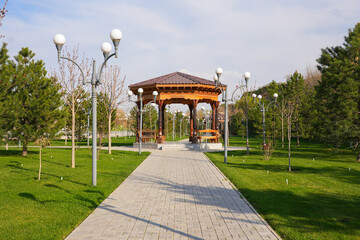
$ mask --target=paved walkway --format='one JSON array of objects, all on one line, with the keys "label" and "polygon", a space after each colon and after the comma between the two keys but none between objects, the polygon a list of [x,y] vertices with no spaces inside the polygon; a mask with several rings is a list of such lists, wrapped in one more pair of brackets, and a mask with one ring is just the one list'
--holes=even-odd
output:
[{"label": "paved walkway", "polygon": [[67,240],[84,239],[97,239],[101,240],[110,239],[226,239],[280,239],[269,226],[241,196],[221,173],[207,158],[203,153],[192,151],[158,151],[152,151],[150,156],[75,230],[68,236]]}]

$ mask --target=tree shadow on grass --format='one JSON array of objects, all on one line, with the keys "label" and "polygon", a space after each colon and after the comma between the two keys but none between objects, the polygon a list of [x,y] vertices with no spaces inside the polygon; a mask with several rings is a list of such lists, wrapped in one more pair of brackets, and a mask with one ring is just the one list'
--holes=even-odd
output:
[{"label": "tree shadow on grass", "polygon": [[318,174],[322,176],[327,177],[333,178],[342,182],[353,184],[360,184],[360,171],[353,169],[349,170],[348,168],[338,166],[330,167],[313,167],[301,166],[294,164],[292,166],[292,172],[288,172],[288,165],[284,164],[280,165],[280,164],[275,165],[271,164],[263,164],[251,163],[250,164],[248,160],[246,163],[242,163],[228,162],[227,166],[230,168],[236,168],[250,170],[254,170],[266,172],[266,171],[273,172],[282,173],[280,172],[287,173],[291,173],[295,174],[299,172],[299,173],[304,174]]},{"label": "tree shadow on grass", "polygon": [[281,227],[285,226],[290,229],[294,229],[298,232],[311,233],[315,231],[322,232],[335,232],[344,233],[352,237],[358,236],[360,227],[360,210],[355,207],[360,200],[360,198],[354,198],[353,196],[330,194],[308,193],[305,195],[298,195],[288,191],[271,190],[257,191],[245,188],[239,190],[259,212],[265,215],[265,219],[269,216],[279,216],[281,217],[275,225]]},{"label": "tree shadow on grass", "polygon": [[[90,209],[94,209],[99,205],[98,202],[101,202],[104,198],[105,197],[103,192],[96,190],[85,190],[82,192],[89,194],[95,195],[99,195],[97,198],[97,202],[83,195],[66,189],[57,185],[53,184],[45,184],[44,186],[46,187],[55,189],[59,191],[58,194],[61,194],[62,196],[61,200],[41,200],[34,195],[34,194],[28,192],[24,192],[17,194],[21,197],[37,202],[41,204],[52,203],[68,203],[81,205]],[[67,193],[70,197],[68,198],[64,197],[64,193]],[[71,201],[71,199],[76,199],[80,201]]]},{"label": "tree shadow on grass", "polygon": [[46,159],[42,159],[43,162],[45,162],[56,165],[70,167],[68,164],[61,163],[47,160]]},{"label": "tree shadow on grass", "polygon": [[[19,164],[9,164],[5,166],[8,167],[9,167],[15,170],[18,170],[23,171],[36,173],[38,174],[38,170],[34,170],[22,167],[23,166],[19,166]],[[88,184],[83,183],[76,181],[65,178],[64,177],[63,181],[67,181],[72,183],[84,186],[88,186]],[[57,179],[60,179],[60,176],[57,176],[57,175],[44,172],[42,172],[41,175],[43,175],[53,177]],[[33,177],[36,179],[38,178]],[[37,175],[33,175],[36,176],[38,176]]]},{"label": "tree shadow on grass", "polygon": [[59,201],[53,200],[48,200],[42,201],[35,197],[36,196],[31,193],[24,192],[22,193],[17,194],[21,197],[37,202],[41,204],[44,204],[53,202],[57,202]]},{"label": "tree shadow on grass", "polygon": [[[22,151],[21,147],[19,150],[9,149],[10,150],[1,149],[0,152],[0,157],[5,156],[21,156],[22,152]],[[28,149],[28,156],[31,155],[39,154],[38,153],[38,151],[32,151]]]}]

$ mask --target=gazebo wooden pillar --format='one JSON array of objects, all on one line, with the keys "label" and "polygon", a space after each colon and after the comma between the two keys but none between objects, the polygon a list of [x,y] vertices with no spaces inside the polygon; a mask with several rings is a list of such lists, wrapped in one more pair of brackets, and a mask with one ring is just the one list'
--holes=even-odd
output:
[{"label": "gazebo wooden pillar", "polygon": [[197,123],[197,105],[199,101],[200,100],[192,100],[192,107],[193,111],[192,109],[193,114],[192,115],[193,131],[193,135],[191,140],[190,140],[191,142],[196,143],[197,141],[197,132],[198,128]]},{"label": "gazebo wooden pillar", "polygon": [[192,142],[194,130],[194,123],[193,114],[193,110],[194,108],[192,104],[187,105],[189,106],[190,116],[189,115],[190,119],[190,134],[189,141]]},{"label": "gazebo wooden pillar", "polygon": [[158,123],[159,121],[158,126],[159,134],[160,136],[164,135],[164,131],[163,133],[164,127],[164,111],[165,107],[164,104],[164,100],[159,100],[158,103]]},{"label": "gazebo wooden pillar", "polygon": [[220,101],[215,101],[211,103],[212,113],[212,129],[214,130],[218,130],[218,110],[220,103]]},{"label": "gazebo wooden pillar", "polygon": [[[143,95],[142,93],[144,107],[146,103],[153,102],[153,97],[152,93],[156,90],[158,94],[156,103],[158,104],[158,129],[159,133],[158,142],[163,142],[165,139],[165,106],[168,104],[184,104],[189,106],[190,114],[190,135],[189,139],[192,143],[197,142],[197,133],[198,129],[197,122],[197,115],[196,108],[199,103],[207,103],[212,105],[213,112],[215,112],[215,116],[213,115],[213,119],[215,118],[215,129],[217,129],[218,121],[218,113],[217,109],[219,105],[218,98],[221,92],[220,90],[215,88],[215,82],[180,72],[176,72],[144,81],[128,86],[132,92],[137,92],[138,88],[143,88]],[[137,134],[139,131],[139,124],[137,124],[138,128]],[[211,127],[214,129],[214,122]],[[137,118],[139,123],[139,115]]]},{"label": "gazebo wooden pillar", "polygon": [[[136,113],[136,124],[137,128],[136,135],[136,142],[139,142],[140,136],[139,137],[140,122],[140,114],[138,110]],[[138,101],[136,102],[137,108],[138,109],[140,109],[140,102]]]}]

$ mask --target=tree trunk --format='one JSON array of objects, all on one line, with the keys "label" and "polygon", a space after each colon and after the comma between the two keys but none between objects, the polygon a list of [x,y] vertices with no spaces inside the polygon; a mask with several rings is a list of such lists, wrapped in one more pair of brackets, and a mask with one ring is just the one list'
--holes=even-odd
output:
[{"label": "tree trunk", "polygon": [[282,136],[282,148],[284,148],[284,113],[282,109],[281,116],[281,129],[282,127],[281,131],[282,133],[281,132]]},{"label": "tree trunk", "polygon": [[65,145],[67,145],[67,129],[65,127]]},{"label": "tree trunk", "polygon": [[288,151],[289,167],[289,172],[291,172],[291,116],[289,116],[288,119]]},{"label": "tree trunk", "polygon": [[38,179],[40,182],[41,176],[41,170],[42,164],[41,166],[42,162],[42,146],[40,142],[39,153],[39,172]]},{"label": "tree trunk", "polygon": [[300,144],[299,137],[300,139],[299,132],[299,123],[296,123],[297,135],[297,146],[300,146]]},{"label": "tree trunk", "polygon": [[111,121],[112,115],[111,110],[109,115],[108,122],[108,154],[111,154]]},{"label": "tree trunk", "polygon": [[360,151],[359,151],[357,156],[357,160],[355,161],[360,162]]},{"label": "tree trunk", "polygon": [[28,155],[27,147],[27,143],[24,141],[23,145],[22,156],[25,157]]},{"label": "tree trunk", "polygon": [[8,150],[8,142],[6,142],[5,149]]},{"label": "tree trunk", "polygon": [[297,146],[300,146],[299,137],[299,135],[297,135]]},{"label": "tree trunk", "polygon": [[75,105],[73,100],[72,106],[73,104],[72,109],[72,150],[71,163],[71,167],[74,168],[75,168]]},{"label": "tree trunk", "polygon": [[99,134],[99,145],[97,155],[97,162],[99,159],[100,153],[102,146],[102,144],[103,134]]}]

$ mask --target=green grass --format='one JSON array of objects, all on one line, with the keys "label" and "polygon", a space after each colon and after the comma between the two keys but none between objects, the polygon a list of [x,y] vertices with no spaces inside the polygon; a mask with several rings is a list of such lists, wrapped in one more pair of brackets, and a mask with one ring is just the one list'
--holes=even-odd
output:
[{"label": "green grass", "polygon": [[[132,146],[135,141],[135,136],[130,136],[132,137],[112,137],[112,146]],[[67,144],[65,144],[65,140],[63,139],[54,139],[56,140],[51,140],[51,146],[71,146],[71,139],[68,139]],[[171,133],[170,135],[166,137],[166,141],[178,141],[185,139],[187,139],[190,137],[187,135],[182,135],[181,139],[179,135],[175,136],[174,140],[173,139]],[[87,139],[85,138],[79,141],[75,140],[75,145],[78,146],[87,146]],[[108,138],[104,136],[102,145],[106,147],[108,146]],[[9,146],[18,146],[18,142],[14,141],[12,141],[8,142]],[[91,148],[92,144],[92,140],[90,137],[89,141],[89,145]],[[5,143],[2,141],[0,141],[0,146],[5,146]],[[31,146],[35,146],[34,142],[31,142],[27,145]],[[99,144],[99,139],[98,142]]]},{"label": "green grass", "polygon": [[71,149],[44,149],[43,154],[41,182],[37,180],[39,162],[37,148],[30,148],[28,158],[21,157],[21,149],[13,148],[7,151],[1,146],[0,151],[0,239],[63,239],[79,224],[149,155],[146,151],[140,156],[135,152],[114,151],[110,156],[102,150],[98,164],[97,187],[91,186],[91,149],[80,149],[76,151],[76,168],[70,168],[71,154]]},{"label": "green grass", "polygon": [[[207,153],[207,155],[241,192],[254,207],[266,220],[280,236],[287,239],[360,239],[360,163],[355,162],[356,156],[349,150],[343,149],[335,150],[327,146],[315,143],[302,142],[300,147],[293,145],[291,154],[292,172],[288,172],[288,159],[287,150],[281,148],[279,143],[270,161],[264,161],[260,151],[261,139],[251,139],[250,144],[250,155],[246,155],[246,151],[236,151],[228,153],[228,164],[223,163],[223,153]],[[245,146],[245,140],[239,137],[232,137],[229,144]],[[288,178],[288,185],[285,183]]]},{"label": "green grass", "polygon": [[[135,141],[135,137],[113,137],[112,140],[112,146],[132,146],[132,145]],[[71,146],[71,139],[68,139],[67,144],[65,144],[65,140],[63,139],[56,139],[49,141],[51,142],[51,146]],[[75,145],[78,146],[87,146],[87,139],[85,138],[79,141],[75,140]],[[18,142],[14,141],[12,141],[8,142],[9,146],[18,146]],[[103,141],[103,146],[108,146],[108,138],[104,136]],[[90,137],[89,141],[89,145],[91,148],[92,144],[92,140]],[[0,141],[0,146],[5,146],[5,143],[2,141]],[[30,142],[28,146],[35,146],[34,142]],[[99,144],[99,139],[98,142]]]}]

